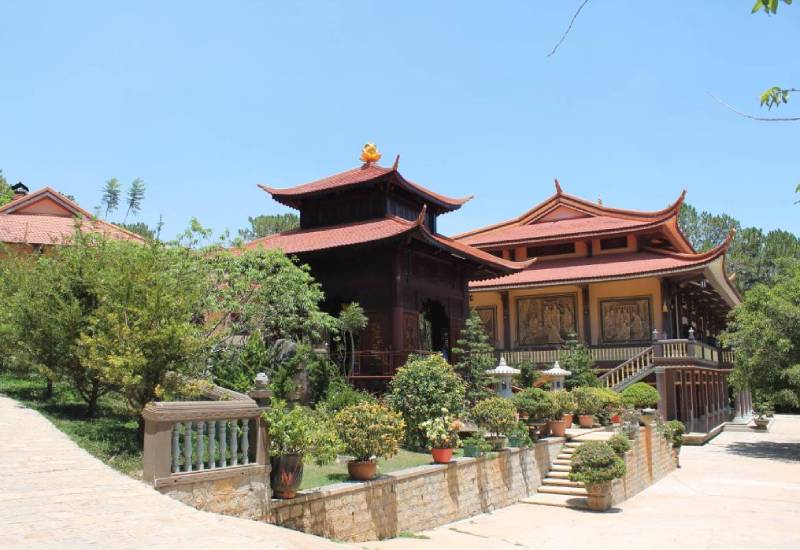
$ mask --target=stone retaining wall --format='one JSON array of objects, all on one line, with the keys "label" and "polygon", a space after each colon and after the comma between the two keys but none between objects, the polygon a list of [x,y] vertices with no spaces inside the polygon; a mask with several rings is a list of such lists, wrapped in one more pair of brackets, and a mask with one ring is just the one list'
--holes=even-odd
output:
[{"label": "stone retaining wall", "polygon": [[627,471],[624,477],[612,483],[612,505],[617,504],[632,497],[665,476],[676,468],[675,456],[672,448],[664,436],[651,426],[640,427],[639,439],[631,442],[632,449],[626,453],[625,459]]},{"label": "stone retaining wall", "polygon": [[417,532],[513,504],[535,492],[565,442],[561,437],[538,442],[532,449],[507,449],[490,458],[460,458],[447,465],[429,465],[392,472],[372,481],[342,483],[302,492],[293,500],[272,500],[268,516],[271,523],[337,540],[357,542],[394,537],[403,532]]}]

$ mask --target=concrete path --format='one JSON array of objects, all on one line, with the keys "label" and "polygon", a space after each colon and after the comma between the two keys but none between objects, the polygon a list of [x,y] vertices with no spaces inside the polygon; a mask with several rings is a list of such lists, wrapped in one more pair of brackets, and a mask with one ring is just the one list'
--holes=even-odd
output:
[{"label": "concrete path", "polygon": [[158,493],[145,485],[113,470],[81,449],[37,412],[25,408],[15,401],[0,395],[0,548],[106,548],[186,548],[319,549],[332,548],[341,549],[342,545],[301,533],[262,523],[197,511]]},{"label": "concrete path", "polygon": [[414,539],[406,538],[361,545],[371,549],[509,549],[513,548],[618,550],[622,548],[671,549],[800,549],[800,416],[778,416],[768,433],[741,433],[725,432],[703,447],[684,447],[681,457],[682,468],[621,505],[614,511],[602,514],[569,509],[521,504],[419,534],[429,538]]}]

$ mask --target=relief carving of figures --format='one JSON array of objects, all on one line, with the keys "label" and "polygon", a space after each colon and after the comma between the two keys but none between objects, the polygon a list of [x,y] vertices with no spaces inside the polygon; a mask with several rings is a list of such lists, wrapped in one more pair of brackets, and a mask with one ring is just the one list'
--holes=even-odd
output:
[{"label": "relief carving of figures", "polygon": [[607,300],[601,302],[601,333],[603,342],[632,342],[650,340],[651,327],[650,298],[633,298],[635,299]]},{"label": "relief carving of figures", "polygon": [[520,298],[516,301],[517,309],[518,345],[557,344],[564,342],[570,333],[577,333],[576,318],[576,298],[572,295],[557,295],[553,296],[531,297]]}]

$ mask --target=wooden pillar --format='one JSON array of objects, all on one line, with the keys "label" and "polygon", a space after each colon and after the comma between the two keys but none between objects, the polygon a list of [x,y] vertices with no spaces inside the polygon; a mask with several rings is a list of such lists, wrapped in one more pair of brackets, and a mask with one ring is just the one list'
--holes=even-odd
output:
[{"label": "wooden pillar", "polygon": [[511,339],[510,308],[509,291],[500,291],[502,310],[503,334],[503,349],[507,351],[512,350]]},{"label": "wooden pillar", "polygon": [[395,254],[393,272],[393,301],[391,309],[391,346],[394,351],[401,351],[403,348],[403,311],[402,294],[403,288],[403,267],[404,247],[400,246]]},{"label": "wooden pillar", "polygon": [[661,285],[662,299],[660,304],[658,306],[662,311],[662,323],[664,338],[668,339],[674,337],[670,334],[673,329],[673,321],[672,292],[672,283],[667,279],[661,279]]},{"label": "wooden pillar", "polygon": [[662,366],[655,369],[656,388],[660,396],[660,399],[658,405],[658,412],[663,420],[667,420],[669,417],[669,402],[667,378],[667,374]]},{"label": "wooden pillar", "polygon": [[583,317],[583,332],[584,342],[586,346],[590,346],[592,343],[591,338],[592,330],[591,332],[590,313],[590,300],[589,285],[582,285],[581,289],[582,293]]}]

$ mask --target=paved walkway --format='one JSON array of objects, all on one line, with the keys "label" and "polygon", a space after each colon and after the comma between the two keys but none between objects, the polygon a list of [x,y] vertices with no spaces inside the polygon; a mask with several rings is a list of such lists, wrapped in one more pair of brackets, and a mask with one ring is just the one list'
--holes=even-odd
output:
[{"label": "paved walkway", "polygon": [[0,548],[104,548],[192,548],[314,549],[343,548],[340,544],[267,524],[198,511],[160,494],[140,482],[114,471],[81,449],[38,413],[0,394]]},{"label": "paved walkway", "polygon": [[406,548],[513,549],[528,548],[561,550],[576,548],[599,550],[627,548],[666,549],[800,549],[800,416],[778,416],[768,433],[745,433],[725,432],[703,447],[684,447],[681,457],[682,468],[619,506],[615,513],[600,514],[569,509],[521,504],[423,533],[427,539],[396,539],[379,543],[362,544],[364,548],[397,550]]}]

